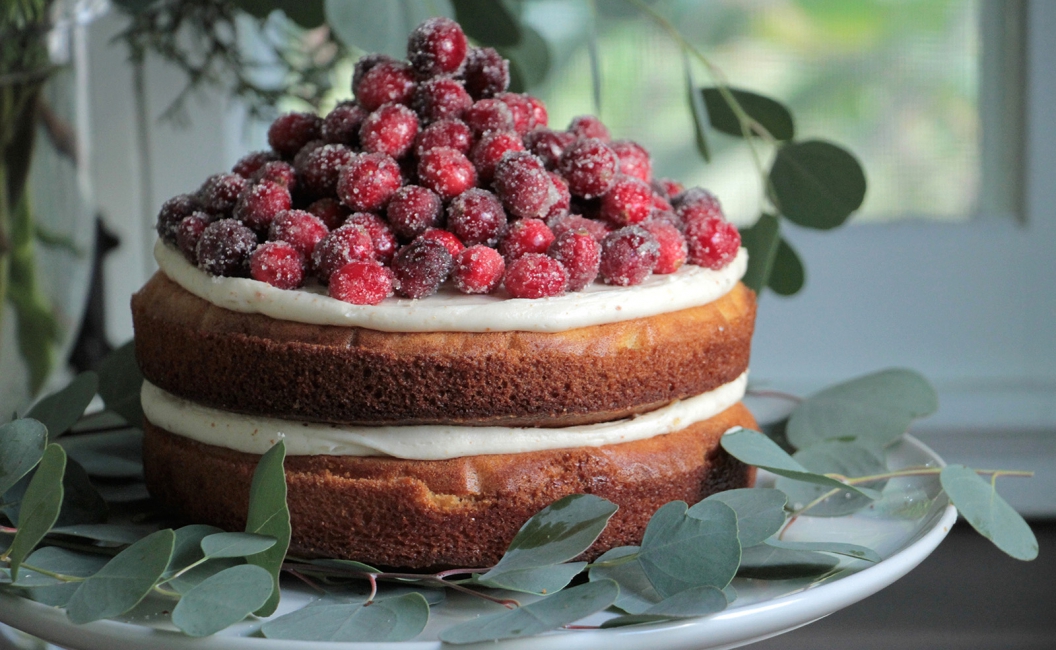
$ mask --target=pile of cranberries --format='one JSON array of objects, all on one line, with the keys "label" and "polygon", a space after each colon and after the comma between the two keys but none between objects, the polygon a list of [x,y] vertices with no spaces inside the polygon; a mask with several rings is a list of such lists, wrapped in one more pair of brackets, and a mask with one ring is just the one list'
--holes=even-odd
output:
[{"label": "pile of cranberries", "polygon": [[179,195],[164,203],[156,225],[160,236],[205,272],[219,276],[251,277],[283,289],[296,289],[312,278],[328,287],[330,296],[356,304],[377,304],[390,295],[419,299],[434,294],[445,281],[464,293],[491,293],[503,286],[512,298],[540,298],[580,290],[600,278],[611,285],[635,285],[653,274],[671,274],[687,262],[718,270],[735,258],[741,239],[710,192],[665,179],[653,179],[648,151],[630,140],[611,140],[608,130],[595,116],[576,117],[565,131],[550,130],[545,104],[531,96],[508,92],[509,64],[494,49],[470,47],[460,26],[447,18],[432,18],[419,25],[409,37],[407,62],[374,53],[357,61],[352,84],[355,100],[339,104],[325,117],[304,113],[283,114],[269,127],[270,150],[248,154],[230,172],[210,176],[196,193]]}]

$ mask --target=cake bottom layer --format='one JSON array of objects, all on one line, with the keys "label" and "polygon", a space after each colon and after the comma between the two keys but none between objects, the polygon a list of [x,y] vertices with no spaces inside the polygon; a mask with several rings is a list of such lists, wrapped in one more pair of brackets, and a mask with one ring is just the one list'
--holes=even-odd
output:
[{"label": "cake bottom layer", "polygon": [[[713,417],[673,433],[623,444],[423,461],[378,457],[324,456],[288,456],[285,465],[292,530],[290,553],[300,556],[344,558],[383,566],[417,568],[450,566],[487,567],[497,562],[522,524],[540,509],[569,494],[590,493],[610,500],[620,506],[607,528],[583,558],[592,559],[612,547],[639,543],[651,515],[662,505],[675,499],[693,503],[721,490],[750,486],[754,480],[754,470],[729,457],[718,444],[723,433],[734,426],[755,427],[754,418],[740,402]],[[146,422],[143,454],[148,490],[168,507],[186,520],[238,531],[244,527],[251,479],[259,456],[205,444],[170,433]]]}]

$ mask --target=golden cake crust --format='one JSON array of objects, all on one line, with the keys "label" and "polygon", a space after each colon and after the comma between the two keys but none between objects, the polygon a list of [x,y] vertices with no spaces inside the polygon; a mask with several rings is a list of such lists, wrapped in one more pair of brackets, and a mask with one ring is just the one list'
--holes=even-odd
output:
[{"label": "golden cake crust", "polygon": [[459,332],[393,333],[350,327],[310,325],[224,310],[189,293],[159,272],[132,299],[137,357],[145,377],[160,388],[183,398],[225,410],[299,420],[366,425],[452,423],[558,427],[612,420],[655,409],[673,400],[704,393],[735,379],[747,369],[756,307],[754,293],[741,284],[711,304],[656,316],[553,333],[523,332]]},{"label": "golden cake crust", "polygon": [[[593,558],[612,547],[639,543],[650,516],[662,505],[675,499],[693,503],[719,490],[751,486],[755,471],[728,456],[718,444],[723,433],[733,426],[755,427],[755,420],[741,403],[678,432],[639,441],[612,445],[423,461],[375,457],[289,456],[285,465],[293,533],[290,552],[295,555],[346,558],[379,565],[419,568],[438,566],[486,567],[496,563],[522,524],[532,515],[563,496],[589,492],[620,505],[606,530],[584,557]],[[145,474],[151,493],[184,518],[236,531],[244,528],[251,478],[259,456],[208,445],[169,433],[146,422],[143,453]]]}]

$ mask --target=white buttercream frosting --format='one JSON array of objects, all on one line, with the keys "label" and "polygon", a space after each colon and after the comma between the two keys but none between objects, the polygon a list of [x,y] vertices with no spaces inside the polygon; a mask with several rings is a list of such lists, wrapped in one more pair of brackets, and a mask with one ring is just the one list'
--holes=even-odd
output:
[{"label": "white buttercream frosting", "polygon": [[237,414],[203,406],[177,397],[145,381],[141,395],[144,413],[152,423],[172,433],[213,445],[253,454],[263,454],[280,439],[285,441],[288,455],[383,456],[417,460],[438,460],[474,455],[518,453],[560,448],[591,447],[635,441],[674,432],[711,417],[732,406],[743,397],[747,383],[747,372],[733,381],[706,393],[682,400],[642,415],[616,421],[559,428],[531,428],[488,426],[429,425],[411,426],[342,426],[306,423]]},{"label": "white buttercream frosting", "polygon": [[719,270],[686,264],[674,274],[652,276],[642,284],[630,287],[618,287],[595,283],[579,292],[543,299],[514,299],[499,295],[465,295],[447,287],[434,296],[419,300],[390,298],[375,306],[354,305],[326,296],[324,288],[317,286],[294,290],[282,290],[252,279],[211,276],[192,265],[177,251],[159,240],[155,247],[154,256],[165,275],[189,292],[219,307],[242,313],[257,313],[282,320],[321,325],[354,326],[389,332],[426,332],[445,331],[468,332],[509,331],[559,332],[577,328],[652,316],[707,304],[727,294],[746,272],[747,252],[743,247],[731,263]]}]

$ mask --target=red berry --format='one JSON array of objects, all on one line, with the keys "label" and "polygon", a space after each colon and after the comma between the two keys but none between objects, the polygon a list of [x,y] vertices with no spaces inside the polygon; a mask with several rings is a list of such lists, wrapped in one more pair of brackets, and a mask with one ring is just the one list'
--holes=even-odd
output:
[{"label": "red berry", "polygon": [[290,192],[285,186],[265,180],[246,189],[239,198],[234,210],[234,217],[259,233],[266,233],[276,215],[290,208],[292,203]]},{"label": "red berry", "polygon": [[668,223],[681,233],[685,228],[685,224],[681,218],[671,210],[663,210],[654,208],[646,222],[655,221]]},{"label": "red berry", "polygon": [[602,242],[602,250],[599,270],[606,283],[624,286],[640,284],[650,275],[659,258],[659,244],[651,234],[639,226],[627,226],[609,234]]},{"label": "red berry", "polygon": [[392,263],[392,268],[396,281],[397,293],[402,296],[414,299],[424,298],[435,293],[450,273],[453,266],[453,259],[447,248],[438,241],[420,238],[399,250]]},{"label": "red berry", "polygon": [[499,251],[507,261],[511,261],[529,253],[545,253],[554,241],[555,236],[546,224],[539,219],[527,218],[514,222],[507,231],[500,244]]},{"label": "red berry", "polygon": [[232,172],[244,178],[249,179],[263,166],[267,163],[278,160],[278,156],[273,151],[256,151],[248,154],[242,157],[232,168]]},{"label": "red berry", "polygon": [[651,234],[659,244],[659,254],[657,262],[653,269],[653,274],[668,274],[676,272],[687,260],[688,250],[685,238],[679,230],[669,222],[659,219],[650,219],[640,224],[642,228]]},{"label": "red berry", "polygon": [[339,104],[324,118],[321,131],[323,139],[329,144],[340,144],[350,147],[359,147],[359,131],[362,123],[369,113],[353,101],[346,101]]},{"label": "red berry", "polygon": [[700,206],[709,209],[721,212],[721,205],[717,197],[707,190],[699,187],[692,187],[673,195],[671,201],[674,207],[680,210],[689,208],[693,206]]},{"label": "red berry", "polygon": [[648,183],[652,177],[651,159],[648,153],[641,145],[629,140],[619,140],[611,144],[612,149],[617,155],[620,161],[620,172],[637,178]]},{"label": "red berry", "polygon": [[234,208],[236,201],[249,183],[239,175],[222,173],[209,176],[198,191],[198,196],[204,211],[215,215],[229,216]]},{"label": "red berry", "polygon": [[502,256],[495,249],[481,245],[477,245],[465,249],[456,256],[452,276],[454,284],[460,292],[468,294],[484,294],[494,292],[501,283],[505,272],[505,262]]},{"label": "red berry", "polygon": [[451,147],[464,154],[468,153],[471,147],[473,139],[471,130],[461,120],[445,119],[434,122],[420,131],[415,143],[415,151],[420,156],[429,149],[440,147]]},{"label": "red berry", "polygon": [[663,192],[669,199],[681,193],[684,189],[682,184],[675,180],[667,178],[662,178],[654,181],[654,182]]},{"label": "red berry", "polygon": [[547,219],[549,219],[567,214],[571,206],[571,195],[566,182],[557,174],[553,172],[548,172],[548,175],[553,185],[554,190],[556,193],[556,199],[547,214]]},{"label": "red berry", "polygon": [[447,229],[467,246],[481,244],[492,246],[497,243],[507,223],[506,214],[499,199],[492,193],[482,189],[472,188],[454,198],[449,205],[447,211]]},{"label": "red berry", "polygon": [[568,273],[561,263],[547,255],[536,253],[529,253],[509,263],[505,278],[506,289],[513,298],[540,298],[560,295],[566,292],[569,278]]},{"label": "red berry", "polygon": [[474,99],[488,98],[506,90],[510,83],[509,64],[498,52],[491,48],[471,48],[467,56],[464,74],[466,89]]},{"label": "red berry", "polygon": [[602,219],[616,227],[634,224],[645,220],[650,214],[653,209],[653,194],[649,185],[637,178],[621,174],[617,176],[610,189],[602,196],[600,208],[600,215]]},{"label": "red berry", "polygon": [[544,218],[560,196],[542,162],[532,154],[527,152],[509,152],[503,156],[495,169],[493,187],[510,214],[520,218]]},{"label": "red berry", "polygon": [[344,265],[331,276],[328,289],[329,295],[336,299],[359,305],[376,305],[393,294],[394,279],[392,271],[376,261],[366,260],[356,260]]},{"label": "red berry", "polygon": [[568,273],[569,278],[567,290],[571,292],[580,291],[595,280],[599,272],[601,249],[599,244],[591,234],[584,229],[566,231],[558,236],[550,246],[547,254],[561,263]]},{"label": "red berry", "polygon": [[435,77],[418,85],[412,104],[424,123],[429,123],[443,119],[456,119],[461,117],[464,111],[473,104],[473,100],[460,82],[450,77]]},{"label": "red berry", "polygon": [[526,149],[541,158],[548,169],[556,169],[566,148],[576,140],[575,135],[568,132],[558,132],[545,128],[537,128],[525,134],[524,141]]},{"label": "red berry", "polygon": [[548,223],[555,236],[559,237],[565,233],[581,230],[588,232],[597,242],[601,242],[610,231],[609,227],[602,222],[595,220],[586,218],[580,215],[571,214],[562,216]]},{"label": "red berry", "polygon": [[398,242],[394,233],[387,223],[378,216],[372,213],[361,213],[353,213],[347,220],[348,224],[362,226],[370,235],[373,243],[375,258],[383,264],[388,264],[392,259],[398,247]]},{"label": "red berry", "polygon": [[408,185],[402,187],[394,193],[386,209],[386,217],[394,233],[403,240],[408,241],[413,239],[429,228],[438,226],[441,220],[443,205],[440,197],[431,190],[420,186]]},{"label": "red berry", "polygon": [[401,158],[410,150],[418,133],[418,119],[414,112],[401,104],[390,103],[381,106],[364,120],[360,130],[360,140],[363,150],[370,153],[384,153],[396,159]]},{"label": "red berry", "polygon": [[381,62],[396,63],[396,60],[386,54],[378,53],[371,53],[363,56],[355,62],[352,81],[352,91],[359,84],[365,74],[372,68]]},{"label": "red berry", "polygon": [[675,211],[676,215],[687,225],[693,222],[702,221],[710,219],[725,219],[719,201],[709,194],[709,198],[692,201],[688,201],[680,203]]},{"label": "red berry", "polygon": [[303,166],[297,170],[303,183],[303,190],[313,197],[320,197],[331,196],[336,192],[336,188],[341,169],[349,163],[357,154],[344,145],[336,144],[327,144],[314,149],[303,159]]},{"label": "red berry", "polygon": [[206,227],[198,241],[196,251],[199,268],[208,273],[215,276],[244,277],[249,274],[249,259],[258,242],[255,233],[237,220],[228,218],[215,221]]},{"label": "red berry", "polygon": [[198,241],[210,221],[209,215],[201,212],[195,212],[181,220],[176,229],[175,237],[177,246],[191,264],[197,264],[197,254],[196,249]]},{"label": "red berry", "polygon": [[572,194],[587,199],[600,196],[610,189],[615,179],[619,165],[619,160],[611,148],[598,139],[590,138],[576,141],[566,149],[559,162],[559,171],[566,181]]},{"label": "red berry", "polygon": [[716,215],[686,222],[685,235],[688,246],[689,262],[715,270],[726,267],[736,256],[741,243],[740,235],[736,228],[724,219]]},{"label": "red berry", "polygon": [[485,184],[489,184],[493,179],[496,166],[507,152],[514,151],[524,151],[524,146],[522,140],[515,132],[493,132],[483,135],[474,147],[470,156],[476,168],[480,181]]},{"label": "red berry", "polygon": [[446,17],[433,17],[424,21],[410,34],[407,47],[408,59],[413,67],[421,76],[426,77],[442,74],[453,74],[460,70],[466,58],[468,47],[466,37],[458,23]]},{"label": "red berry", "polygon": [[256,171],[250,178],[250,182],[255,184],[265,180],[276,183],[285,187],[292,193],[298,187],[297,173],[293,166],[286,162],[282,161],[272,161],[265,164]]},{"label": "red berry", "polygon": [[202,209],[202,204],[197,196],[189,194],[180,194],[169,199],[162,205],[157,218],[156,227],[159,237],[170,244],[177,244],[177,229],[184,218]]},{"label": "red berry", "polygon": [[507,105],[511,112],[514,122],[514,129],[518,134],[522,136],[535,127],[533,108],[526,95],[508,92],[495,94],[495,98],[500,100]]},{"label": "red berry", "polygon": [[269,240],[286,242],[299,252],[306,259],[310,257],[316,246],[328,234],[329,229],[320,218],[306,211],[298,210],[287,210],[276,215],[271,224],[268,235]]},{"label": "red berry", "polygon": [[532,112],[533,127],[546,127],[548,124],[548,114],[544,103],[536,97],[525,95],[528,101]]},{"label": "red berry", "polygon": [[318,116],[310,113],[288,113],[277,118],[270,127],[268,133],[268,141],[273,150],[282,156],[288,158],[294,156],[306,143],[321,138],[322,121]]},{"label": "red berry", "polygon": [[660,194],[654,192],[652,200],[652,205],[654,210],[657,210],[669,212],[673,212],[674,209],[670,202]]},{"label": "red berry", "polygon": [[287,242],[277,241],[270,241],[262,244],[253,252],[250,258],[250,275],[253,279],[264,282],[281,289],[294,289],[302,285],[304,280],[304,257],[299,251]]},{"label": "red berry", "polygon": [[317,244],[312,254],[312,265],[321,281],[327,283],[333,273],[349,262],[356,260],[375,261],[375,251],[373,241],[367,229],[362,226],[354,224],[347,224],[331,232]]},{"label": "red berry", "polygon": [[382,105],[391,102],[403,104],[409,104],[414,94],[416,83],[413,71],[407,64],[389,59],[377,61],[362,74],[358,81],[354,81],[353,92],[360,105],[367,111],[374,111]]},{"label": "red berry", "polygon": [[455,235],[448,231],[438,228],[429,228],[420,235],[417,239],[424,240],[429,240],[438,242],[445,246],[453,258],[462,252],[465,248],[464,244]]},{"label": "red berry", "polygon": [[515,131],[515,123],[513,114],[509,107],[503,101],[493,98],[479,100],[464,111],[462,118],[477,137],[490,132]]},{"label": "red berry", "polygon": [[357,155],[341,170],[337,187],[337,194],[344,204],[356,211],[379,211],[385,206],[392,195],[403,184],[399,165],[388,155],[377,153]]},{"label": "red berry", "polygon": [[419,183],[439,195],[441,199],[448,200],[473,187],[477,180],[477,173],[472,163],[463,153],[450,147],[436,147],[425,151],[420,154],[417,170]]},{"label": "red berry", "polygon": [[320,219],[330,231],[342,226],[350,212],[348,208],[340,204],[337,199],[328,197],[316,201],[308,206],[306,210]]},{"label": "red berry", "polygon": [[574,117],[569,126],[568,131],[576,135],[576,137],[582,139],[591,138],[598,139],[607,144],[610,140],[610,134],[606,126],[597,117],[588,115]]}]

